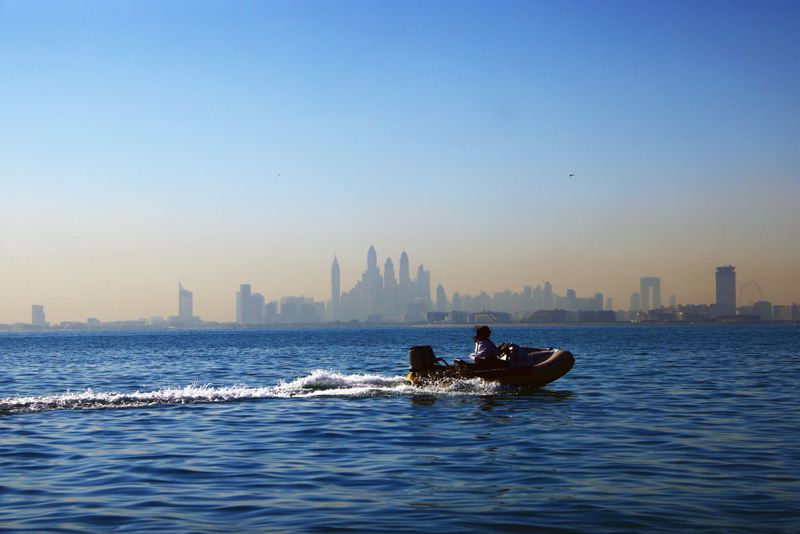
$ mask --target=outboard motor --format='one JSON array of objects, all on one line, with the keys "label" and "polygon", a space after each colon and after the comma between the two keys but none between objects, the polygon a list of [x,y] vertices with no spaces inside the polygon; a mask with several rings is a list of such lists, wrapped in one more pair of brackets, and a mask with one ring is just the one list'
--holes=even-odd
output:
[{"label": "outboard motor", "polygon": [[431,346],[414,346],[409,349],[409,363],[411,371],[417,371],[434,368],[437,359]]}]

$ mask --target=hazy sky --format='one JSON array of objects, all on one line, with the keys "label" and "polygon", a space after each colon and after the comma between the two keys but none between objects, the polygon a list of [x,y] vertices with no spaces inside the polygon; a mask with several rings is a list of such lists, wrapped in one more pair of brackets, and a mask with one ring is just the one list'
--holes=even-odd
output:
[{"label": "hazy sky", "polygon": [[800,2],[383,1],[71,1],[0,0],[0,322],[30,321],[30,304],[45,304],[48,320],[113,320],[177,314],[177,282],[195,292],[195,312],[208,320],[234,320],[237,285],[247,281],[270,300],[286,294],[329,298],[331,259],[337,253],[342,267],[342,289],[349,289],[365,268],[367,247],[375,244],[380,263],[407,250],[414,270],[420,261],[447,290],[475,293],[551,282],[559,295],[573,287],[581,297],[601,291],[625,309],[642,276],[661,276],[664,301],[673,293],[681,303],[713,303],[715,265],[735,264],[740,285],[754,279],[774,303],[800,302]]}]

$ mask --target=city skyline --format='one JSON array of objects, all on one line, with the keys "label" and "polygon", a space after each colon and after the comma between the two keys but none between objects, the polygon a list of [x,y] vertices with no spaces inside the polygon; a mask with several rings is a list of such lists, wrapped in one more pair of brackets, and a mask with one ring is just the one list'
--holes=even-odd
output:
[{"label": "city skyline", "polygon": [[[638,276],[628,284],[629,288],[626,293],[610,295],[599,288],[575,290],[575,286],[585,288],[586,284],[549,284],[566,293],[569,289],[586,298],[598,293],[618,304],[614,310],[644,309],[644,302],[634,305],[630,304],[631,298],[640,297],[643,285],[655,284],[658,289],[659,305],[664,305],[664,300],[660,293],[662,277]],[[163,308],[157,309],[151,308],[153,313],[134,312],[127,315],[112,315],[108,316],[88,310],[83,317],[67,316],[58,313],[51,314],[52,305],[45,295],[38,299],[47,310],[48,322],[57,323],[64,321],[84,321],[89,317],[94,318],[98,317],[111,321],[124,321],[136,318],[165,317],[173,315],[174,301],[174,289],[170,289],[169,302]],[[800,298],[790,298],[774,291],[768,293],[763,290],[761,282],[748,277],[743,279],[735,286],[736,306],[746,305],[761,300],[782,304],[789,304],[800,302]],[[434,277],[430,287],[431,294],[428,302],[432,305],[431,310],[436,310],[436,287],[441,284],[451,298],[453,294],[469,295],[490,294],[520,290],[526,286],[537,287],[550,282],[549,280],[533,281],[516,286],[509,286],[493,290],[484,289],[461,291],[457,289],[453,290],[442,277]],[[671,288],[682,285],[668,279],[666,296],[675,298],[680,304],[707,304],[716,302],[719,297],[713,284],[714,278],[706,273],[704,282],[707,286],[702,292],[707,296],[706,300],[696,300],[686,299],[676,294]],[[229,287],[222,309],[211,309],[202,306],[195,316],[208,320],[219,322],[237,322],[236,312],[229,312],[230,289]],[[332,289],[331,285],[333,272],[328,280],[328,290],[317,294],[299,288],[297,291],[275,292],[260,296],[266,302],[279,300],[287,295],[300,295],[314,300],[318,299],[326,303],[331,301]],[[182,284],[178,282],[179,294],[184,295],[185,311],[175,310],[175,315],[185,323],[187,315],[193,313],[193,291],[185,290]],[[340,287],[354,287],[364,280],[365,271],[358,275],[358,267],[354,268],[347,278],[348,282],[341,283],[341,270],[338,255],[334,256],[335,266],[339,271]],[[14,310],[15,320],[0,320],[0,324],[29,323],[31,303],[24,303],[22,309]],[[0,299],[0,308],[7,318],[12,315],[4,308]],[[357,263],[356,259],[348,258],[347,265],[353,265]],[[745,298],[748,302],[741,302],[739,298]],[[153,295],[143,295],[149,300]],[[220,292],[218,287],[211,294]],[[391,257],[387,255],[387,261],[391,263]],[[174,283],[169,286],[174,288]]]},{"label": "city skyline", "polygon": [[545,283],[587,296],[600,292],[624,309],[645,276],[660,277],[662,302],[715,302],[714,267],[735,264],[740,286],[751,281],[770,302],[800,302],[800,116],[797,41],[800,6],[797,2],[656,3],[616,0],[599,4],[563,2],[261,2],[124,3],[40,1],[0,2],[0,323],[29,322],[32,304],[45,305],[48,322],[174,315],[176,282],[194,291],[194,314],[210,320],[233,321],[232,294],[246,281],[271,301],[287,294],[329,299],[331,258],[338,255],[342,288],[353,288],[363,272],[363,251],[371,242],[381,251],[408,251],[431,272],[431,292],[441,283],[448,293],[492,293]]},{"label": "city skyline", "polygon": [[[383,275],[380,271],[376,248],[371,245],[366,254],[366,268],[350,290],[341,291],[341,274],[337,255],[333,257],[330,273],[330,299],[317,302],[314,297],[284,295],[274,299],[267,298],[248,283],[241,284],[236,295],[234,320],[210,320],[215,324],[263,325],[338,322],[409,323],[430,321],[429,312],[462,312],[473,313],[483,311],[510,313],[509,320],[518,320],[533,312],[560,310],[567,312],[594,312],[606,310],[616,312],[618,320],[637,320],[640,313],[659,310],[677,310],[679,304],[675,294],[670,294],[668,307],[661,302],[661,277],[645,276],[639,278],[640,291],[631,293],[628,307],[609,307],[614,299],[598,291],[588,296],[579,295],[573,288],[564,288],[564,295],[558,294],[548,280],[538,286],[524,285],[518,293],[511,288],[491,293],[483,291],[477,294],[453,292],[449,295],[441,282],[433,289],[429,272],[419,263],[416,277],[412,279],[409,257],[405,251],[401,252],[399,278],[395,277],[393,262],[390,256],[386,256]],[[696,320],[734,315],[739,313],[759,315],[763,318],[788,320],[796,314],[797,303],[785,301],[773,302],[766,300],[759,285],[750,279],[737,288],[735,266],[716,266],[714,290],[716,298],[709,302],[679,302]],[[109,323],[133,323],[144,320],[150,326],[197,327],[209,319],[193,314],[193,293],[178,282],[177,316],[152,315],[148,317],[113,319]],[[31,306],[31,325],[63,324],[80,325],[84,320],[45,321],[45,305],[35,304]],[[86,319],[88,325],[99,325],[103,322],[93,316]],[[655,314],[655,320],[673,320],[670,315]],[[23,320],[11,324],[26,324]],[[744,292],[752,288],[757,292]]]}]

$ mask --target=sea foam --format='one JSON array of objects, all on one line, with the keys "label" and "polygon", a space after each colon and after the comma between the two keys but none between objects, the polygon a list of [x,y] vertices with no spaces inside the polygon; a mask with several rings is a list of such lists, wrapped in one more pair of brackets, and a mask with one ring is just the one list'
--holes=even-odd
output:
[{"label": "sea foam", "polygon": [[164,405],[215,403],[275,398],[316,397],[370,397],[392,395],[416,395],[423,394],[446,395],[479,395],[495,393],[499,388],[497,384],[491,384],[478,379],[458,381],[446,384],[436,384],[423,387],[412,386],[403,376],[385,376],[373,374],[353,374],[347,375],[331,370],[315,369],[305,376],[279,383],[273,386],[250,386],[243,384],[223,386],[208,384],[192,384],[181,387],[165,387],[151,391],[118,392],[114,391],[95,391],[89,388],[79,392],[70,391],[51,395],[0,398],[0,415],[7,415],[58,410],[130,408]]}]

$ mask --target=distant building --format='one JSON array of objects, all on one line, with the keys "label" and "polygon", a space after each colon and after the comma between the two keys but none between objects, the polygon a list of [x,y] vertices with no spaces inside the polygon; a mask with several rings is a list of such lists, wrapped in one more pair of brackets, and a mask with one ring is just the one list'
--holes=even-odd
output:
[{"label": "distant building", "polygon": [[735,315],[722,316],[716,317],[715,321],[722,324],[755,324],[760,323],[761,319],[758,315],[746,315],[739,314]]},{"label": "distant building", "polygon": [[435,311],[427,311],[426,316],[427,322],[433,324],[438,324],[443,323],[446,321],[448,314],[447,312]]},{"label": "distant building", "polygon": [[451,311],[448,315],[447,322],[454,324],[465,324],[469,322],[469,314],[464,311]]},{"label": "distant building", "polygon": [[406,252],[404,250],[400,256],[399,265],[398,296],[398,306],[401,311],[405,311],[408,303],[412,302],[414,297],[412,287],[412,282],[410,276],[409,258]]},{"label": "distant building", "polygon": [[753,304],[752,308],[755,315],[759,316],[762,321],[769,321],[773,319],[772,308],[772,304],[767,301],[760,301]]},{"label": "distant building", "polygon": [[543,305],[544,309],[553,309],[554,301],[551,282],[546,281],[544,285],[543,292]]},{"label": "distant building", "polygon": [[661,322],[672,322],[678,320],[678,313],[672,309],[666,309],[661,308],[648,311],[648,320],[652,321]]},{"label": "distant building", "polygon": [[736,275],[734,266],[729,265],[717,267],[716,272],[716,301],[715,312],[717,316],[736,315]]},{"label": "distant building", "polygon": [[556,309],[554,310],[538,310],[527,319],[528,322],[536,324],[565,323],[567,319],[567,314],[566,310]]},{"label": "distant building", "polygon": [[252,324],[251,313],[252,304],[251,303],[251,284],[241,284],[239,292],[237,294],[236,304],[237,308],[236,319],[238,323],[243,325]]},{"label": "distant building", "polygon": [[265,300],[264,296],[260,293],[254,293],[251,295],[249,315],[250,323],[251,324],[259,325],[264,324]]},{"label": "distant building", "polygon": [[323,303],[314,301],[313,299],[302,296],[287,296],[280,299],[280,309],[279,322],[287,324],[318,323],[322,321],[325,312]]},{"label": "distant building", "polygon": [[420,264],[417,271],[417,277],[416,281],[418,297],[429,307],[432,302],[430,284],[430,271],[425,270],[423,265]]},{"label": "distant building", "polygon": [[451,309],[455,311],[459,311],[464,309],[463,301],[460,292],[454,292],[452,298]]},{"label": "distant building", "polygon": [[657,309],[661,308],[661,280],[657,277],[644,277],[640,279],[640,285],[641,311],[647,312],[653,309]]},{"label": "distant building", "polygon": [[264,317],[265,323],[269,324],[273,324],[277,322],[279,317],[278,310],[278,301],[271,301],[266,303],[264,307]]},{"label": "distant building", "polygon": [[400,312],[399,302],[398,283],[395,273],[394,264],[390,256],[387,258],[384,264],[383,305],[384,315],[391,320],[399,320]]},{"label": "distant building", "polygon": [[334,257],[333,263],[331,269],[331,318],[334,322],[340,319],[340,301],[341,297],[340,278],[340,269],[337,257]]},{"label": "distant building", "polygon": [[403,316],[403,320],[406,322],[420,322],[425,320],[428,309],[428,304],[421,299],[417,298],[414,302],[409,303]]},{"label": "distant building", "polygon": [[594,311],[582,311],[578,312],[578,322],[585,323],[611,323],[616,322],[616,313],[611,310],[596,310]]},{"label": "distant building", "polygon": [[471,315],[471,322],[475,324],[511,323],[512,316],[509,312],[487,311],[482,311]]},{"label": "distant building", "polygon": [[567,301],[566,303],[566,307],[568,311],[576,311],[576,292],[572,289],[568,289],[566,296]]},{"label": "distant building", "polygon": [[368,316],[373,315],[380,315],[382,310],[383,294],[383,278],[377,265],[377,254],[374,246],[370,246],[367,256],[367,269],[362,276],[362,281],[364,292],[364,301],[367,307],[364,311]]},{"label": "distant building", "polygon": [[178,320],[185,325],[193,321],[193,293],[183,288],[180,282],[179,284]]},{"label": "distant building", "polygon": [[637,292],[633,292],[630,299],[629,312],[633,313],[641,311],[641,295]]},{"label": "distant building", "polygon": [[711,320],[712,314],[711,306],[707,305],[680,305],[677,307],[678,311],[677,318],[679,321],[692,322],[707,322]]},{"label": "distant building", "polygon": [[449,307],[448,302],[445,290],[441,283],[437,285],[436,294],[436,311],[441,312],[447,312]]},{"label": "distant building", "polygon": [[36,327],[43,327],[47,326],[45,318],[44,306],[33,304],[32,307],[32,325]]},{"label": "distant building", "polygon": [[773,305],[773,319],[780,321],[791,321],[791,306],[787,305]]}]

